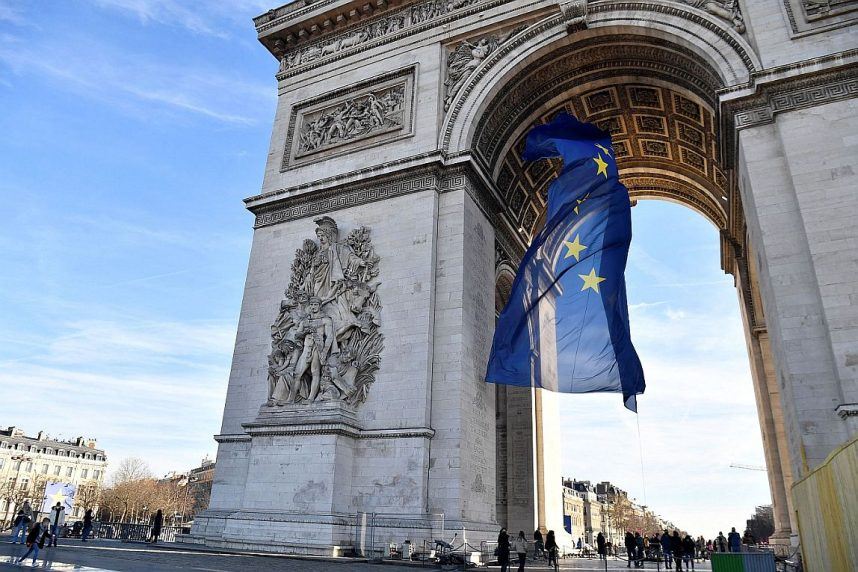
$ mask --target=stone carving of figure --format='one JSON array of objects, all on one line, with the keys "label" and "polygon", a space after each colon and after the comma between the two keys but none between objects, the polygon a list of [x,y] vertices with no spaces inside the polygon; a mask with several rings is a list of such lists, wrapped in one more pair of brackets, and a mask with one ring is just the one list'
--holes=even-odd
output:
[{"label": "stone carving of figure", "polygon": [[493,51],[494,47],[488,38],[483,38],[475,44],[465,41],[451,53],[448,62],[447,77],[445,81],[446,90],[445,109],[449,109],[450,103],[472,71],[476,69],[489,54]]},{"label": "stone carving of figure", "polygon": [[[316,219],[316,241],[305,240],[293,263],[291,280],[277,317],[271,327],[271,352],[268,357],[268,406],[278,406],[295,403],[338,400],[357,405],[366,398],[378,366],[383,339],[379,331],[378,274],[378,259],[369,240],[369,230],[363,227],[354,230],[341,242],[339,238],[339,230],[333,218],[325,216]],[[366,104],[362,112],[372,121],[372,104]]]},{"label": "stone carving of figure", "polygon": [[744,20],[737,0],[679,0],[682,2],[693,7],[701,9],[721,18],[731,22],[736,30],[740,33],[744,33],[745,29]]}]

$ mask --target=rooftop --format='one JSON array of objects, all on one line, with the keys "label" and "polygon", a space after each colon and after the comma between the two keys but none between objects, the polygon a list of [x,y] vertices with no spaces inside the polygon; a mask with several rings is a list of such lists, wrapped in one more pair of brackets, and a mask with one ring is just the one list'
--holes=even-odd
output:
[{"label": "rooftop", "polygon": [[70,440],[63,440],[53,439],[48,436],[46,432],[41,431],[34,437],[26,436],[22,428],[11,426],[6,429],[0,429],[0,441],[6,444],[13,447],[18,444],[23,444],[27,451],[36,446],[37,452],[42,452],[46,448],[50,448],[56,450],[73,451],[79,453],[91,453],[98,454],[105,456],[104,450],[96,448],[97,441],[93,438],[78,437]]}]

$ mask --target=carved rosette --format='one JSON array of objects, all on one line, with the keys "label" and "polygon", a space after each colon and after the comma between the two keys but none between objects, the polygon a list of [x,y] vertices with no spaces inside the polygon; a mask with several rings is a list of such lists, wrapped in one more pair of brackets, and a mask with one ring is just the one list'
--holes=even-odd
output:
[{"label": "carved rosette", "polygon": [[271,328],[271,352],[268,358],[268,406],[338,402],[354,406],[365,401],[379,367],[383,338],[380,329],[380,302],[377,294],[379,257],[375,254],[368,227],[358,227],[341,240],[336,222],[330,217],[324,216],[316,219],[316,240],[306,239],[296,254],[291,268],[292,274],[276,319]]}]

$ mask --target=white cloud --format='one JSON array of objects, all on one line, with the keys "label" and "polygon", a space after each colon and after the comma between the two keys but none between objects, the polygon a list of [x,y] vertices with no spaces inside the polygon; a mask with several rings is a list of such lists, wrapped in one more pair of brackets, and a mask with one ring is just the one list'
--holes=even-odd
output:
[{"label": "white cloud", "polygon": [[226,388],[235,329],[234,322],[192,322],[129,320],[89,320],[59,324],[56,330],[41,336],[28,335],[29,355],[0,362],[0,387],[11,388],[0,406],[0,415],[7,423],[19,425],[31,432],[45,429],[72,437],[82,432],[97,439],[114,464],[127,455],[146,458],[158,473],[190,466],[215,448],[211,437],[218,429]]},{"label": "white cloud", "polygon": [[36,74],[54,83],[57,89],[69,90],[81,96],[96,99],[149,121],[157,118],[157,110],[208,118],[225,124],[252,125],[267,117],[277,95],[274,87],[249,78],[226,74],[223,70],[194,64],[183,65],[156,60],[150,55],[98,44],[88,39],[65,38],[63,57],[57,59],[50,44],[42,42],[24,42],[14,36],[0,36],[0,60],[18,75]]}]

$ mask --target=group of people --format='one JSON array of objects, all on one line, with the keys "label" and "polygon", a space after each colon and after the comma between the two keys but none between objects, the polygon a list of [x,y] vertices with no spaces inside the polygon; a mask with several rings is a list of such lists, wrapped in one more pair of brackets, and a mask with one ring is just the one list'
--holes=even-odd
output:
[{"label": "group of people", "polygon": [[[32,555],[32,561],[34,566],[40,550],[51,546],[56,547],[58,539],[65,524],[66,516],[65,507],[59,502],[53,506],[47,516],[43,517],[40,521],[36,521],[32,508],[27,500],[17,512],[12,524],[13,533],[12,544],[25,544],[28,549],[16,562],[22,563],[27,557]],[[83,521],[82,541],[86,542],[92,530],[93,515],[91,510],[86,510]]]},{"label": "group of people", "polygon": [[[685,571],[694,570],[695,560],[700,559],[706,559],[713,552],[740,552],[743,540],[733,527],[731,531],[726,538],[721,531],[716,539],[706,541],[701,535],[696,539],[687,534],[683,538],[676,529],[672,535],[665,529],[662,535],[655,534],[650,538],[643,536],[638,532],[626,532],[625,539],[625,544],[628,560],[628,566],[642,567],[646,557],[663,560],[667,569],[673,569],[674,565],[677,571],[681,571],[685,564]],[[600,547],[600,557],[602,552]]]},{"label": "group of people", "polygon": [[[528,551],[528,542],[524,531],[520,531],[517,537],[511,541],[506,529],[502,528],[498,537],[496,555],[501,568],[501,572],[507,572],[511,570],[511,555],[516,554],[518,566],[518,572],[524,572],[526,563]],[[549,531],[544,539],[541,531],[537,530],[533,534],[534,558],[548,558],[548,566],[554,566],[555,570],[559,570],[559,547],[556,541],[554,530]]]}]

